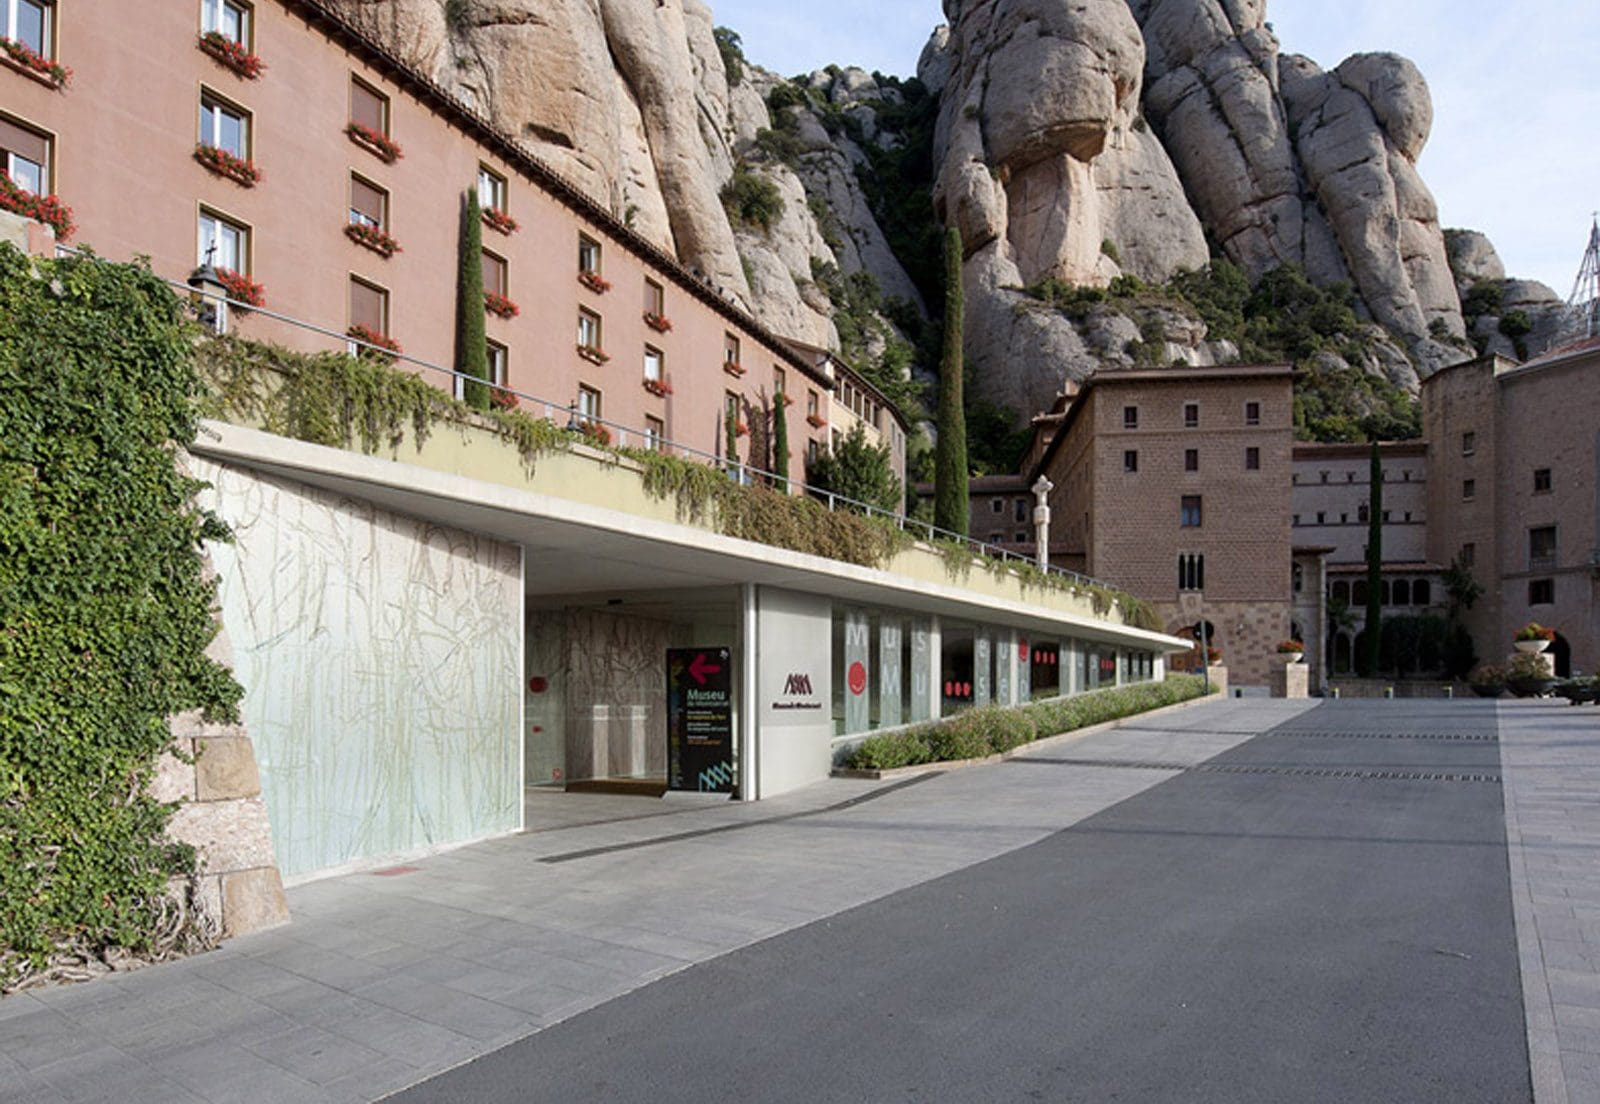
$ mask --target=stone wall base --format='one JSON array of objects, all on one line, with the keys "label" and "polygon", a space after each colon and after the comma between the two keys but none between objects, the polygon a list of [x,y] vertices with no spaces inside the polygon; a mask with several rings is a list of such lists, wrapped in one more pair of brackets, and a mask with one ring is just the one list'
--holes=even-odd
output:
[{"label": "stone wall base", "polygon": [[1303,663],[1286,664],[1272,673],[1271,693],[1274,698],[1300,699],[1309,698],[1309,683],[1310,667]]}]

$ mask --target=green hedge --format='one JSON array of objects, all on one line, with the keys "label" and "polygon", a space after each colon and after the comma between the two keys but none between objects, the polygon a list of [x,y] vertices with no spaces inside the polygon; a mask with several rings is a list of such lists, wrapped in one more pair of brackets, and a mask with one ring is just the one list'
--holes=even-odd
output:
[{"label": "green hedge", "polygon": [[234,717],[241,691],[228,672],[203,654],[215,634],[213,585],[203,578],[201,540],[226,537],[225,526],[192,506],[198,483],[179,475],[173,449],[193,440],[201,385],[193,364],[191,331],[172,292],[145,268],[84,258],[34,262],[9,245],[0,245],[0,991],[41,977],[68,976],[114,947],[150,957],[190,943],[195,931],[167,894],[169,879],[193,870],[192,850],[167,843],[163,833],[174,806],[158,804],[144,792],[160,752],[171,743],[167,716],[197,708],[218,719]]},{"label": "green hedge", "polygon": [[852,769],[879,770],[990,756],[1043,738],[1130,716],[1203,696],[1204,683],[1198,676],[1171,675],[1163,683],[1149,683],[1097,691],[1015,707],[991,706],[969,710],[950,719],[868,737],[853,750],[845,765]]}]

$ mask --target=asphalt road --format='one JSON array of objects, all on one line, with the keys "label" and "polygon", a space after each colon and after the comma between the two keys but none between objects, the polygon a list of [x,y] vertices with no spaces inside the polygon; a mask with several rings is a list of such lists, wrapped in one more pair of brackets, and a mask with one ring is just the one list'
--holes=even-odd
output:
[{"label": "asphalt road", "polygon": [[[1507,869],[1493,714],[1480,709],[1334,702],[1037,844],[682,972],[431,1080],[395,1098],[404,1102],[1025,1101],[1446,1101],[1525,1102],[1531,1095]],[[1075,765],[1066,751],[992,768],[1016,772],[1124,769]]]}]

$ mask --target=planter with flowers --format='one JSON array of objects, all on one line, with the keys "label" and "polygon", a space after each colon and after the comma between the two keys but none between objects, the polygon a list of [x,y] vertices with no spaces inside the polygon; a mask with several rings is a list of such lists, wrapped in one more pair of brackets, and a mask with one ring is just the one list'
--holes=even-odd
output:
[{"label": "planter with flowers", "polygon": [[652,329],[659,333],[666,333],[671,331],[673,327],[671,320],[664,315],[646,311],[643,316],[644,322]]},{"label": "planter with flowers", "polygon": [[403,351],[399,343],[386,334],[380,333],[360,324],[354,324],[347,329],[348,336],[366,344],[359,348],[357,355],[371,358],[383,363],[393,363],[394,357],[385,354],[398,354]]},{"label": "planter with flowers", "polygon": [[578,279],[581,284],[598,294],[603,294],[611,290],[612,284],[604,279],[598,272],[584,270],[579,272]]},{"label": "planter with flowers", "polygon": [[359,223],[347,223],[344,228],[345,235],[352,241],[379,254],[387,259],[403,250],[398,241],[381,228]]},{"label": "planter with flowers", "polygon": [[490,399],[491,406],[495,409],[505,411],[516,410],[520,405],[518,396],[511,390],[500,387],[494,387],[491,392]]},{"label": "planter with flowers", "polygon": [[814,428],[823,428],[826,424],[825,420],[820,416],[816,414],[808,414],[806,418],[807,424]]},{"label": "planter with flowers", "polygon": [[58,240],[64,241],[71,236],[75,228],[71,209],[65,205],[54,195],[41,196],[18,187],[5,173],[0,172],[0,209],[49,225],[53,230]]},{"label": "planter with flowers", "polygon": [[1497,698],[1506,690],[1508,674],[1507,669],[1500,667],[1486,664],[1477,668],[1470,677],[1469,685],[1476,696],[1487,698]]},{"label": "planter with flowers", "polygon": [[744,421],[740,420],[735,424],[735,435],[738,437],[744,437],[749,435],[749,427]]},{"label": "planter with flowers", "polygon": [[355,144],[363,147],[387,163],[393,163],[404,156],[401,146],[386,135],[362,124],[352,121],[345,127],[345,132]]},{"label": "planter with flowers", "polygon": [[262,172],[250,161],[239,157],[221,148],[205,143],[200,143],[195,146],[194,157],[201,165],[218,175],[226,177],[245,187],[253,187],[262,180]]},{"label": "planter with flowers", "polygon": [[486,291],[484,295],[485,311],[507,319],[513,318],[520,314],[520,309],[514,302],[504,295],[494,292]]},{"label": "planter with flowers", "polygon": [[27,75],[33,77],[54,88],[62,88],[71,82],[72,73],[70,69],[51,59],[45,57],[20,41],[7,37],[0,36],[0,54],[12,65]]},{"label": "planter with flowers", "polygon": [[1547,659],[1535,653],[1524,653],[1513,656],[1506,669],[1506,685],[1518,698],[1546,696],[1556,683]]},{"label": "planter with flowers", "polygon": [[1277,654],[1291,664],[1296,664],[1302,659],[1305,649],[1302,641],[1286,640],[1279,643],[1276,648]]},{"label": "planter with flowers", "polygon": [[217,270],[217,278],[224,288],[229,299],[234,301],[235,309],[242,313],[246,307],[264,307],[266,303],[263,285],[232,269],[223,268]]},{"label": "planter with flowers", "polygon": [[490,207],[484,207],[481,212],[482,221],[491,228],[503,234],[508,235],[515,233],[520,229],[518,222],[508,214],[496,208]]},{"label": "planter with flowers", "polygon": [[199,35],[198,44],[200,49],[245,79],[255,80],[266,67],[259,57],[249,52],[244,45],[229,38],[219,31],[209,31]]},{"label": "planter with flowers", "polygon": [[666,379],[645,378],[642,383],[645,390],[658,397],[665,397],[673,393],[673,389]]},{"label": "planter with flowers", "polygon": [[1536,654],[1544,652],[1557,636],[1555,630],[1544,627],[1535,622],[1530,622],[1517,631],[1514,637],[1514,645],[1518,651],[1527,654]]},{"label": "planter with flowers", "polygon": [[597,422],[584,422],[580,427],[580,432],[587,442],[602,447],[610,447],[612,443],[612,436],[610,430],[604,425]]},{"label": "planter with flowers", "polygon": [[602,365],[609,362],[610,356],[597,347],[580,344],[576,346],[578,354],[585,359],[597,365]]},{"label": "planter with flowers", "polygon": [[742,377],[746,373],[746,369],[736,361],[728,360],[725,359],[722,364],[723,370],[728,374],[736,378]]}]

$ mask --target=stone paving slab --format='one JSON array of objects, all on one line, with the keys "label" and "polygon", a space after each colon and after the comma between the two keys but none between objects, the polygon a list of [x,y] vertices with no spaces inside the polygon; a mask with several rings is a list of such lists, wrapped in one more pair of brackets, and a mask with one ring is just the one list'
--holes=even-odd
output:
[{"label": "stone paving slab", "polygon": [[[373,1100],[689,966],[1035,842],[1171,777],[1171,771],[1062,766],[1034,768],[996,765],[897,786],[838,780],[751,805],[723,803],[618,823],[578,824],[491,841],[412,863],[416,871],[392,878],[360,873],[291,888],[292,924],[189,960],[94,982],[0,999],[0,1104],[28,1101],[291,1101],[297,1104]],[[1159,718],[1163,761],[1198,763],[1312,707],[1312,703],[1216,701]],[[1113,759],[1144,754],[1141,737],[1104,732],[1087,741]],[[599,848],[619,848],[561,862],[543,860]],[[880,790],[882,795],[846,809],[837,804]],[[684,839],[683,832],[733,828]]]},{"label": "stone paving slab", "polygon": [[1498,712],[1508,852],[1536,1104],[1600,1103],[1600,711],[1556,701],[1499,702]]}]

